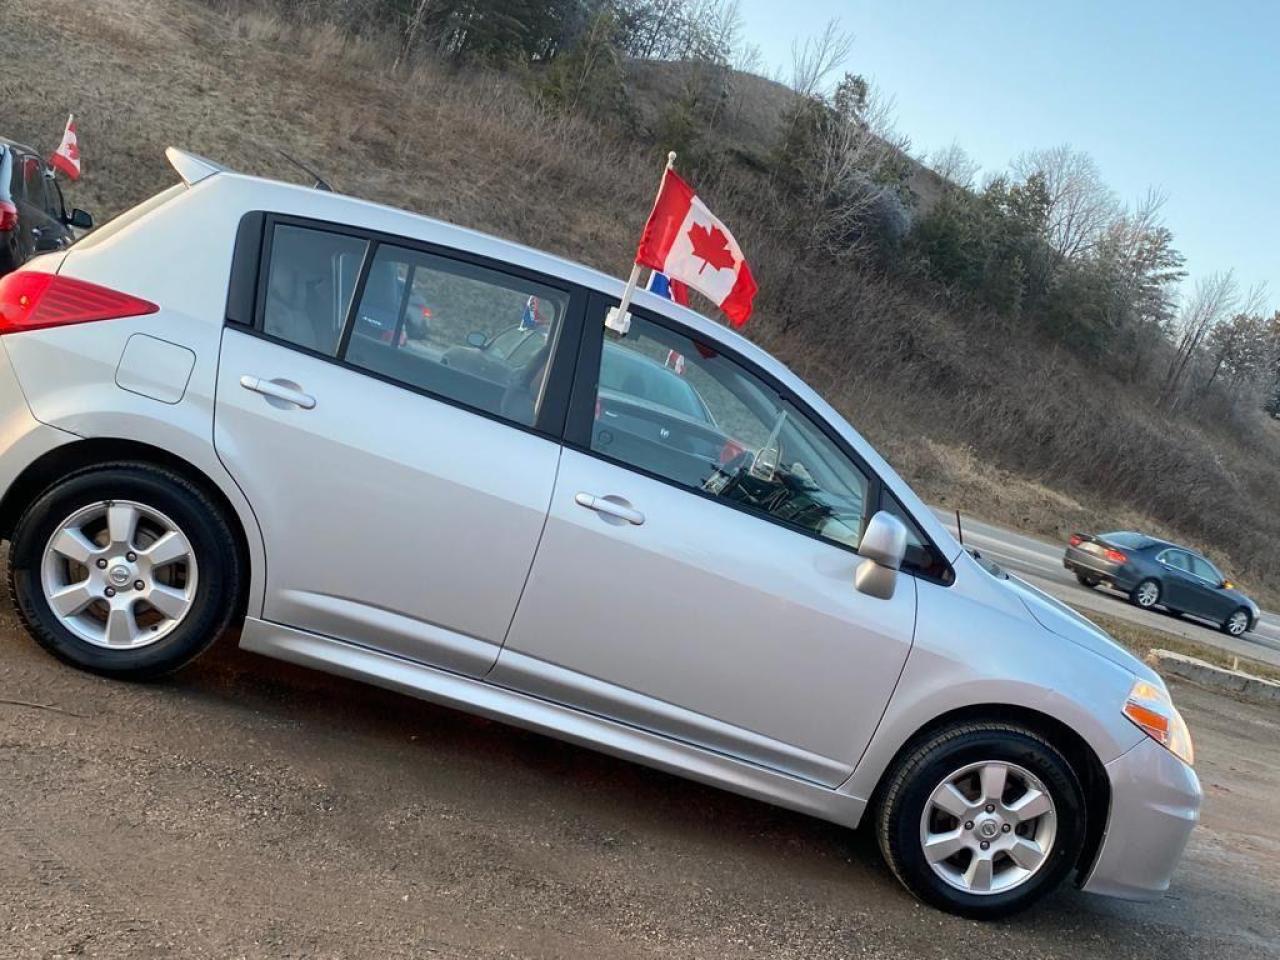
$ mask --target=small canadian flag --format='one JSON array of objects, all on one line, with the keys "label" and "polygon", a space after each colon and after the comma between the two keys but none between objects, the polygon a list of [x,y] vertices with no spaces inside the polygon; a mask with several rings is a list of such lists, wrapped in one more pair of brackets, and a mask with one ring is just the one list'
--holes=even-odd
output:
[{"label": "small canadian flag", "polygon": [[689,184],[677,175],[669,163],[653,210],[646,224],[635,261],[696,290],[717,304],[736,328],[745,324],[751,313],[757,285],[739,246],[727,227],[703,203]]},{"label": "small canadian flag", "polygon": [[69,115],[61,143],[50,158],[51,164],[60,170],[72,180],[78,180],[81,175],[81,160],[77,134],[73,115]]}]

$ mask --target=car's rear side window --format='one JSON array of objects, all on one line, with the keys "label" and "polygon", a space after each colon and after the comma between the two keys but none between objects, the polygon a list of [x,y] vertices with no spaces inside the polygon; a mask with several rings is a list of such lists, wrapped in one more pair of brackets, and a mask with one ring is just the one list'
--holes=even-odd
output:
[{"label": "car's rear side window", "polygon": [[347,363],[435,395],[529,427],[535,423],[542,399],[550,357],[569,305],[569,293],[480,266],[389,244],[379,244],[370,265],[343,356]]},{"label": "car's rear side window", "polygon": [[322,354],[336,356],[355,286],[369,242],[357,237],[279,223],[274,227],[263,307],[263,330],[269,335]]}]

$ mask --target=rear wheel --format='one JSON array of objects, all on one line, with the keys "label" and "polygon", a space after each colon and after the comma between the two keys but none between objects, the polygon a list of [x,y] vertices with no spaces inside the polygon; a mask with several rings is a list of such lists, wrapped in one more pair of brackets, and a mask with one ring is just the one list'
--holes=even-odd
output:
[{"label": "rear wheel", "polygon": [[15,529],[10,549],[9,583],[14,604],[32,636],[45,648],[68,663],[97,673],[142,680],[175,671],[203,652],[230,623],[239,593],[240,571],[233,536],[219,509],[196,487],[173,472],[145,464],[118,464],[82,471],[58,483],[27,508]]},{"label": "rear wheel", "polygon": [[919,899],[944,910],[977,919],[993,919],[1025,909],[1058,886],[1078,860],[1085,834],[1086,808],[1078,779],[1061,753],[1035,732],[1015,725],[996,723],[961,724],[937,733],[901,759],[889,774],[877,814],[878,840],[886,861],[899,880]]},{"label": "rear wheel", "polygon": [[1094,588],[1098,586],[1101,581],[1098,577],[1077,572],[1076,577],[1080,584],[1088,588]]},{"label": "rear wheel", "polygon": [[1234,611],[1221,626],[1222,631],[1234,637],[1240,637],[1248,631],[1251,619],[1250,612],[1245,608],[1241,607]]},{"label": "rear wheel", "polygon": [[1140,582],[1130,593],[1130,598],[1133,603],[1143,609],[1149,609],[1157,605],[1161,597],[1161,586],[1157,580],[1149,578]]}]

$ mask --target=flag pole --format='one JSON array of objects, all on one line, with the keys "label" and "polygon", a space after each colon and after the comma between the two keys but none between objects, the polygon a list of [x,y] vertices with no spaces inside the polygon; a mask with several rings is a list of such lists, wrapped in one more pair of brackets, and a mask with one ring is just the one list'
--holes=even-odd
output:
[{"label": "flag pole", "polygon": [[[605,322],[606,327],[624,335],[629,331],[630,323],[629,309],[638,286],[642,270],[642,265],[634,262],[632,269],[618,308],[611,308],[607,314]],[[666,173],[673,169],[678,155],[674,150],[667,155],[667,161],[654,204],[655,208],[666,178]]]}]

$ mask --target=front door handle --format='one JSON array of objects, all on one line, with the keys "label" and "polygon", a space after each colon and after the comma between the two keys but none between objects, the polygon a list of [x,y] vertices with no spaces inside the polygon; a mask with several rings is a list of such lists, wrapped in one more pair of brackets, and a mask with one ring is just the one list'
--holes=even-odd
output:
[{"label": "front door handle", "polygon": [[599,497],[579,492],[575,497],[575,502],[579,505],[607,516],[622,520],[633,525],[642,525],[645,521],[644,514],[632,508],[626,501],[616,497]]},{"label": "front door handle", "polygon": [[245,389],[262,394],[270,399],[278,400],[308,410],[313,409],[316,405],[315,397],[302,391],[297,385],[289,381],[271,380],[248,375],[240,376],[240,385]]}]

